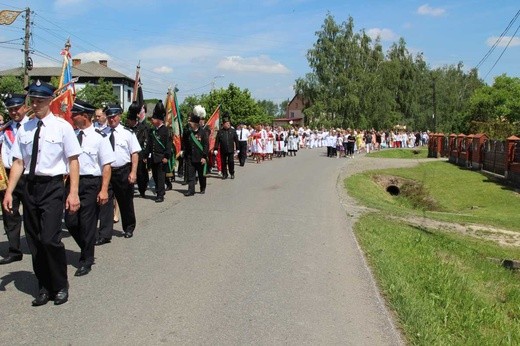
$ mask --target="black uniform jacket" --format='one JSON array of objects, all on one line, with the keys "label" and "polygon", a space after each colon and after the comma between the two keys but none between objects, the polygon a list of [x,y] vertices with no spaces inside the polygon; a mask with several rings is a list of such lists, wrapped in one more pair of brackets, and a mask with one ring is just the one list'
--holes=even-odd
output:
[{"label": "black uniform jacket", "polygon": [[[208,160],[209,145],[209,141],[207,133],[200,127],[195,132],[191,128],[184,131],[182,141],[182,146],[184,153],[184,157],[192,162],[200,162],[202,158]],[[202,145],[202,153],[191,137],[191,133],[195,134],[194,135]]]},{"label": "black uniform jacket", "polygon": [[146,153],[145,157],[149,157],[150,153],[153,163],[157,163],[161,162],[163,158],[169,159],[172,154],[172,141],[170,137],[169,132],[166,126],[162,125],[157,130],[154,126],[149,130],[148,141],[146,149]]},{"label": "black uniform jacket", "polygon": [[238,137],[235,129],[231,128],[227,129],[222,128],[217,132],[214,151],[220,149],[223,154],[228,154],[233,152],[238,146]]}]

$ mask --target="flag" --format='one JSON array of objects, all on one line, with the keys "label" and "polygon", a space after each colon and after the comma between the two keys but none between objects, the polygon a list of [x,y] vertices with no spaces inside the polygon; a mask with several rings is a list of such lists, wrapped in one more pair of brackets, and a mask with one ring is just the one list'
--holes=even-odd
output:
[{"label": "flag", "polygon": [[216,136],[220,126],[220,103],[209,119],[206,123],[206,126],[209,127],[211,131],[209,141],[209,148],[210,152],[214,150],[213,149],[215,145]]},{"label": "flag", "polygon": [[167,127],[172,127],[172,135],[173,145],[175,149],[175,157],[178,158],[182,149],[181,148],[182,126],[182,122],[179,108],[175,91],[169,89],[167,94],[166,103],[166,118],[165,122]]},{"label": "flag", "polygon": [[75,98],[75,89],[74,85],[75,81],[72,77],[72,62],[71,55],[69,50],[71,46],[69,40],[66,41],[65,48],[59,53],[63,56],[62,73],[60,77],[59,87],[55,92],[55,96],[50,105],[51,111],[56,115],[65,119],[72,125],[71,112]]},{"label": "flag", "polygon": [[22,11],[3,10],[1,11],[0,12],[0,25],[9,25],[13,23],[17,18]]},{"label": "flag", "polygon": [[137,103],[141,108],[141,109],[138,115],[139,120],[141,123],[144,119],[146,115],[146,113],[144,105],[144,99],[141,80],[140,77],[140,62],[139,62],[136,68],[136,75],[134,83],[133,92],[133,96],[132,101],[136,101]]}]

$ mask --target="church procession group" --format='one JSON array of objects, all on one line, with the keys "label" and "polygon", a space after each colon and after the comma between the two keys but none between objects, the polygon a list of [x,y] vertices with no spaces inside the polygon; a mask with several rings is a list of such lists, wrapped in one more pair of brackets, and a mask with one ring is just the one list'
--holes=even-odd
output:
[{"label": "church procession group", "polygon": [[211,119],[206,123],[206,111],[201,105],[195,106],[177,144],[172,128],[166,125],[167,111],[161,100],[156,104],[150,121],[142,117],[142,106],[133,101],[126,116],[126,125],[122,124],[123,109],[117,104],[111,104],[99,109],[77,98],[73,102],[68,121],[53,112],[51,107],[56,87],[38,80],[26,87],[27,94],[8,94],[3,101],[11,120],[0,128],[0,138],[2,166],[6,171],[0,177],[3,224],[9,246],[8,252],[0,261],[0,266],[22,260],[21,241],[22,220],[38,286],[32,306],[42,306],[52,300],[56,306],[69,300],[66,250],[61,240],[63,221],[80,249],[79,265],[74,276],[84,276],[91,272],[95,257],[95,247],[111,243],[115,223],[120,221],[124,239],[133,238],[136,225],[133,195],[148,199],[149,181],[153,180],[154,201],[161,204],[176,178],[187,187],[184,196],[195,196],[197,181],[199,194],[205,194],[207,176],[214,174],[222,179],[235,179],[235,159],[241,167],[248,161],[257,164],[277,158],[296,156],[299,149],[327,148],[327,157],[352,157],[355,152],[366,152],[383,147],[403,147],[424,144],[428,137],[399,132],[353,131],[349,129],[312,130],[306,128],[237,124],[234,128],[229,113],[221,115],[219,129]]}]

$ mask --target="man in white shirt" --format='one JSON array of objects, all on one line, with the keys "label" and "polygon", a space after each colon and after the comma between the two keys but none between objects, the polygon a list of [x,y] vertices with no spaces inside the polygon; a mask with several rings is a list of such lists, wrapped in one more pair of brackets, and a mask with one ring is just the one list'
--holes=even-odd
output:
[{"label": "man in white shirt", "polygon": [[249,131],[243,122],[241,122],[237,128],[238,144],[238,149],[239,153],[238,154],[239,162],[240,166],[244,166],[247,158],[247,147],[248,139],[250,135]]},{"label": "man in white shirt", "polygon": [[[21,126],[12,149],[13,160],[8,185],[3,202],[3,208],[9,212],[13,212],[13,192],[22,175],[26,175],[26,186],[24,192],[24,208],[23,219],[29,247],[33,257],[33,266],[40,289],[37,298],[32,302],[33,306],[41,306],[53,299],[56,306],[67,302],[69,296],[68,292],[67,265],[65,248],[61,240],[61,227],[64,206],[70,213],[78,212],[80,205],[78,192],[79,174],[79,164],[78,159],[81,149],[71,125],[63,119],[56,116],[49,110],[55,88],[52,85],[38,81],[27,87],[29,100],[35,117]],[[70,189],[65,200],[64,175],[68,175]]]},{"label": "man in white shirt", "polygon": [[[5,106],[10,114],[11,121],[5,124],[0,136],[2,162],[5,168],[7,176],[9,175],[13,160],[12,154],[12,150],[18,130],[28,119],[25,115],[26,113],[24,109],[25,95],[17,94],[9,94],[4,101]],[[23,204],[23,193],[25,181],[24,177],[21,178],[13,191],[13,209],[11,214],[6,210],[2,210],[2,218],[9,245],[8,255],[4,258],[0,259],[0,265],[7,264],[22,260],[23,255],[20,246],[20,241],[22,220],[22,216],[19,211],[20,204]],[[5,191],[0,191],[0,199],[4,199]]]}]

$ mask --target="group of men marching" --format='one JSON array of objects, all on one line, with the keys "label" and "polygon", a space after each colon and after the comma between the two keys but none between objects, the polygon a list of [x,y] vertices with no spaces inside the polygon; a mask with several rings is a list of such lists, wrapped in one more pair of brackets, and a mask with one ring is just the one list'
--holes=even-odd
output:
[{"label": "group of men marching", "polygon": [[[3,222],[9,245],[9,252],[0,262],[3,265],[22,260],[20,241],[22,218],[35,274],[40,287],[32,306],[46,305],[51,299],[56,306],[67,302],[69,297],[69,285],[67,275],[67,262],[65,248],[61,240],[62,220],[80,248],[79,266],[74,276],[84,276],[90,272],[94,263],[95,246],[111,242],[113,230],[115,199],[120,210],[124,238],[132,238],[136,227],[134,204],[134,185],[138,180],[138,167],[150,167],[156,184],[156,202],[162,202],[164,198],[166,166],[172,154],[171,141],[164,123],[166,112],[161,102],[156,105],[151,121],[153,126],[143,129],[136,120],[139,110],[134,103],[128,112],[129,124],[136,129],[121,125],[122,108],[118,105],[109,105],[100,110],[77,98],[71,110],[71,119],[74,126],[51,112],[50,107],[55,89],[52,85],[36,81],[26,88],[27,94],[9,94],[4,103],[12,119],[1,128],[0,138],[2,159],[8,178],[7,189],[1,191]],[[139,190],[144,195],[143,186],[138,184]],[[19,211],[23,204],[23,216]]]}]

